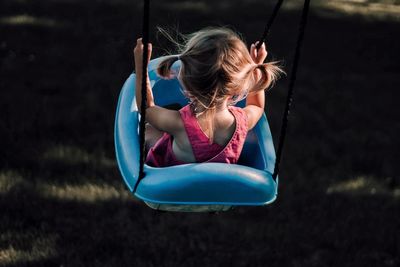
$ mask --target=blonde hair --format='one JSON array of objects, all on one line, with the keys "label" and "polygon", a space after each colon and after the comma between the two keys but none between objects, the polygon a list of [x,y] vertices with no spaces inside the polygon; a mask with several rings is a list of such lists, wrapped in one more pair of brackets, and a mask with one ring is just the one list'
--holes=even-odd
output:
[{"label": "blonde hair", "polygon": [[[216,111],[228,97],[237,98],[243,98],[250,92],[255,92],[264,90],[273,85],[282,71],[280,67],[274,62],[259,64],[255,64],[252,59],[246,46],[238,34],[227,28],[206,28],[187,36],[183,45],[178,44],[180,55],[168,57],[159,64],[157,71],[160,76],[168,79],[174,77],[171,68],[175,60],[181,60],[181,67],[178,78],[182,84],[185,94],[191,101],[191,107],[192,111],[197,117],[204,114],[208,123],[207,131],[211,144],[213,140],[213,132],[214,128],[213,121]],[[167,38],[172,39],[170,35],[166,34]],[[166,32],[162,30],[160,31],[165,34]]]}]

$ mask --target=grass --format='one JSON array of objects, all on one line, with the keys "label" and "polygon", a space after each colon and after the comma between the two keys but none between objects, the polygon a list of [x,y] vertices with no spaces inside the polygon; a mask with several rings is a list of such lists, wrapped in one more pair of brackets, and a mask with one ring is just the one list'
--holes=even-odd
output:
[{"label": "grass", "polygon": [[[5,0],[0,2],[0,217],[0,266],[329,266],[396,266],[400,265],[399,240],[399,131],[399,55],[400,39],[398,1],[313,1],[301,61],[280,175],[280,190],[278,200],[270,206],[239,208],[219,215],[154,212],[129,194],[116,167],[113,142],[114,113],[120,88],[132,69],[133,42],[140,34],[141,7],[137,1],[98,1]],[[152,30],[156,25],[175,26],[185,33],[210,25],[233,25],[249,42],[258,39],[272,5],[270,1],[205,1],[152,1]],[[287,1],[277,19],[268,41],[270,58],[282,60],[286,70],[290,70],[301,3],[297,1]],[[273,134],[277,139],[288,79],[284,78],[268,93],[267,112]],[[155,57],[173,48],[152,31]]]}]

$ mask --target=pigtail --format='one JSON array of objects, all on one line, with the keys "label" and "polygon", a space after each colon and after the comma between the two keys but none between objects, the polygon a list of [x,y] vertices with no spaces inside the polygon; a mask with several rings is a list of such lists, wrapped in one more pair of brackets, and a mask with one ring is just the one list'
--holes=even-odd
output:
[{"label": "pigtail", "polygon": [[178,60],[179,60],[179,56],[175,55],[171,56],[169,56],[165,59],[159,63],[158,67],[157,68],[157,74],[163,78],[168,79],[170,79],[174,77],[174,76],[171,69],[172,65]]},{"label": "pigtail", "polygon": [[270,63],[258,64],[253,66],[251,72],[253,79],[254,82],[252,87],[251,92],[255,92],[268,89],[268,88],[272,87],[279,78],[281,75],[285,73],[278,65],[277,62],[268,62]]}]

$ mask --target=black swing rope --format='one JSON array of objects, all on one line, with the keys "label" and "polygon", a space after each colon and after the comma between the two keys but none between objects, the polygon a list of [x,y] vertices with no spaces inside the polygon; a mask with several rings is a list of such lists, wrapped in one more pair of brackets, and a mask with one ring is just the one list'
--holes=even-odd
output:
[{"label": "black swing rope", "polygon": [[262,45],[263,41],[264,43],[266,39],[272,25],[278,13],[283,2],[283,0],[278,0],[268,21],[266,25],[265,29],[261,38],[256,47],[257,50],[259,50]]},{"label": "black swing rope", "polygon": [[[148,35],[149,31],[149,13],[150,5],[149,0],[144,0],[142,38],[144,48],[143,53],[142,85],[141,92],[142,96],[141,105],[141,116],[139,126],[140,159],[139,176],[134,188],[133,192],[136,192],[137,187],[141,180],[145,177],[144,168],[145,146],[145,127],[147,98],[147,67],[148,49],[147,49],[149,41]],[[275,181],[279,172],[279,168],[287,127],[291,104],[293,100],[293,95],[297,69],[300,57],[300,52],[305,30],[310,0],[305,0],[302,13],[294,58],[288,92],[285,110],[282,120],[278,149],[277,150],[274,172],[272,176]],[[259,49],[269,33],[271,27],[284,0],[278,0],[270,17],[268,21],[263,34],[256,48]]]},{"label": "black swing rope", "polygon": [[136,182],[133,192],[136,192],[137,187],[145,175],[144,170],[145,145],[145,125],[146,119],[147,97],[147,78],[148,74],[147,69],[148,61],[149,27],[149,13],[150,5],[149,0],[144,0],[142,34],[143,50],[142,79],[141,98],[142,96],[140,109],[141,111],[141,115],[139,125],[139,140],[140,148],[139,146],[140,151],[139,160],[140,165],[139,172],[139,176]]},{"label": "black swing rope", "polygon": [[303,42],[304,36],[307,20],[310,0],[305,0],[302,12],[301,20],[300,21],[298,34],[291,74],[288,89],[288,94],[286,100],[286,104],[284,114],[282,118],[281,128],[280,133],[278,146],[277,151],[275,164],[274,171],[272,176],[275,182],[279,172],[280,162],[287,130],[288,118],[290,112],[290,108],[293,101],[294,86],[296,79],[296,75],[299,61],[300,57],[301,47]]}]

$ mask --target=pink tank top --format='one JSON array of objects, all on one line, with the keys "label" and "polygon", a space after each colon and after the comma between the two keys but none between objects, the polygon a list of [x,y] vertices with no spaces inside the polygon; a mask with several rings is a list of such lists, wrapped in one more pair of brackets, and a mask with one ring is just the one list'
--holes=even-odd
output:
[{"label": "pink tank top", "polygon": [[[197,163],[206,162],[237,163],[241,153],[247,134],[247,115],[241,108],[230,106],[229,111],[234,115],[236,123],[236,128],[229,142],[224,146],[214,143],[210,144],[209,139],[202,130],[195,116],[193,115],[189,105],[188,105],[179,110],[195,158]],[[150,150],[147,155],[146,162],[149,166],[158,167],[164,167],[185,164],[189,162],[184,162],[176,158],[172,149],[173,137],[169,133],[165,133]]]}]

